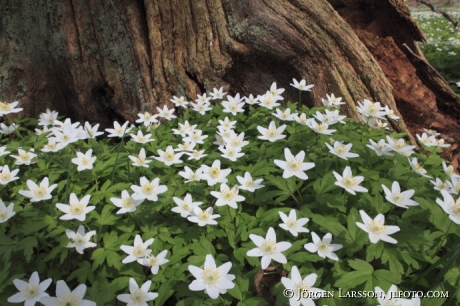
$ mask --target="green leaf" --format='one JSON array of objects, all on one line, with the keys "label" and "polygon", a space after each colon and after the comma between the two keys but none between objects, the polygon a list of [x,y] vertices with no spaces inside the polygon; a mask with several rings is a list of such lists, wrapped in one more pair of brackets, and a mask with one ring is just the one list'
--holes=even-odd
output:
[{"label": "green leaf", "polygon": [[201,255],[205,255],[210,254],[214,256],[215,255],[215,251],[214,247],[212,243],[208,241],[203,239],[198,242],[194,243],[191,248],[193,250],[194,254],[199,256]]},{"label": "green leaf", "polygon": [[29,263],[34,253],[34,249],[38,244],[38,243],[37,239],[33,236],[29,236],[21,240],[17,246],[17,250],[19,250],[23,249],[24,251],[24,255],[27,262]]}]

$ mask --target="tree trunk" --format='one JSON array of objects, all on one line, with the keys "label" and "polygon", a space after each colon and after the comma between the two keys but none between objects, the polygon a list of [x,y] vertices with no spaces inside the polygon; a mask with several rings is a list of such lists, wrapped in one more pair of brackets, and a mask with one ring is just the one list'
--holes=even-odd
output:
[{"label": "tree trunk", "polygon": [[298,91],[289,85],[294,77],[316,85],[305,101],[308,106],[319,105],[326,94],[333,93],[347,102],[343,110],[346,115],[358,118],[356,102],[366,98],[387,105],[405,119],[391,123],[394,129],[412,134],[424,127],[438,129],[453,145],[448,153],[451,160],[458,161],[460,137],[460,100],[438,74],[428,66],[415,41],[425,39],[412,18],[403,0],[161,0],[154,1],[130,0],[14,0],[0,0],[1,23],[0,27],[0,87],[4,101],[20,100],[26,116],[36,116],[48,106],[75,120],[86,120],[108,126],[115,120],[135,120],[140,111],[156,112],[155,106],[167,105],[173,95],[196,99],[196,95],[226,85],[232,93],[263,94],[273,81],[285,89],[285,100],[297,101]]}]

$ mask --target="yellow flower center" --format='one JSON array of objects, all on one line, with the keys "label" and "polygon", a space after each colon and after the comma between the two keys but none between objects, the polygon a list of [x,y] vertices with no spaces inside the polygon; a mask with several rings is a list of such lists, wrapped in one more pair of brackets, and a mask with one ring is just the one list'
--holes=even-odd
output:
[{"label": "yellow flower center", "polygon": [[22,292],[23,292],[24,296],[28,299],[30,299],[37,295],[39,293],[38,286],[39,285],[30,285],[30,284],[26,286]]},{"label": "yellow flower center", "polygon": [[38,187],[34,188],[33,193],[34,191],[34,196],[37,197],[41,198],[41,197],[45,196],[46,192],[47,192],[47,188],[46,188],[43,186],[36,186]]},{"label": "yellow flower center", "polygon": [[272,138],[270,137],[274,137],[278,135],[278,132],[276,128],[272,128],[268,130],[267,133],[267,137]]},{"label": "yellow flower center", "polygon": [[323,132],[327,129],[327,125],[325,125],[321,123],[322,124],[318,124],[317,127],[317,131],[319,132]]},{"label": "yellow flower center", "polygon": [[182,209],[189,211],[191,210],[191,205],[187,202],[183,202],[182,205]]},{"label": "yellow flower center", "polygon": [[288,162],[287,160],[287,166],[290,170],[297,171],[301,170],[302,161],[299,160],[295,158],[291,158]]},{"label": "yellow flower center", "polygon": [[74,215],[79,215],[83,213],[84,209],[84,205],[82,203],[78,202],[74,203],[70,203],[70,209],[69,209],[71,214]]},{"label": "yellow flower center", "polygon": [[217,283],[220,279],[220,274],[218,269],[212,268],[208,268],[208,267],[204,269],[202,275],[203,281],[208,285],[213,285]]},{"label": "yellow flower center", "polygon": [[147,182],[143,185],[142,186],[142,190],[143,190],[145,194],[149,195],[152,194],[155,188],[155,186],[152,182],[152,184],[148,182]]},{"label": "yellow flower center", "polygon": [[276,242],[270,239],[267,239],[260,247],[261,251],[265,254],[272,255],[276,253],[277,253],[277,247]]},{"label": "yellow flower center", "polygon": [[297,226],[297,224],[296,220],[292,219],[289,219],[286,224],[288,224],[286,225],[290,228],[293,228]]},{"label": "yellow flower center", "polygon": [[0,102],[0,111],[10,111],[11,109],[10,104],[6,102]]},{"label": "yellow flower center", "polygon": [[80,306],[81,303],[81,299],[70,293],[66,294],[65,294],[57,298],[59,303],[58,306]]},{"label": "yellow flower center", "polygon": [[122,205],[124,208],[128,208],[128,209],[133,207],[135,202],[133,198],[131,197],[126,197],[122,199]]},{"label": "yellow flower center", "polygon": [[405,201],[404,200],[405,196],[403,194],[399,193],[395,193],[394,195],[393,193],[393,197],[394,201],[399,202]]},{"label": "yellow flower center", "polygon": [[215,179],[219,177],[221,170],[220,168],[216,167],[211,167],[210,171],[209,172],[212,178]]},{"label": "yellow flower center", "polygon": [[81,161],[82,165],[86,166],[90,164],[90,160],[85,156],[84,155],[81,159]]},{"label": "yellow flower center", "polygon": [[398,150],[402,149],[406,147],[406,143],[405,143],[404,139],[399,139],[395,142],[394,146],[396,150]]},{"label": "yellow flower center", "polygon": [[459,198],[453,206],[453,212],[458,215],[460,215],[460,200]]},{"label": "yellow flower center", "polygon": [[8,181],[11,177],[11,174],[7,172],[3,173],[0,173],[0,180],[4,181]]},{"label": "yellow flower center", "polygon": [[137,303],[145,303],[146,297],[145,293],[143,293],[140,289],[138,290],[137,290],[133,293],[130,296],[131,299]]},{"label": "yellow flower center", "polygon": [[164,155],[165,160],[170,162],[174,160],[175,156],[175,153],[172,151],[166,151]]},{"label": "yellow flower center", "polygon": [[387,230],[387,227],[383,224],[385,223],[379,222],[381,221],[372,220],[369,225],[369,230],[378,235],[380,234],[384,234]]},{"label": "yellow flower center", "polygon": [[211,216],[207,210],[203,210],[205,211],[199,212],[198,217],[200,220],[205,221],[209,220]]},{"label": "yellow flower center", "polygon": [[6,211],[4,210],[0,210],[0,220],[2,220],[6,219],[7,215]]},{"label": "yellow flower center", "polygon": [[29,161],[31,158],[29,152],[24,152],[20,154],[19,155],[22,161],[23,160],[25,162]]},{"label": "yellow flower center", "polygon": [[347,153],[348,151],[346,147],[346,146],[340,144],[335,148],[336,152],[340,155],[343,155]]},{"label": "yellow flower center", "polygon": [[143,244],[137,244],[136,246],[135,244],[133,251],[133,255],[137,257],[143,257],[145,254],[146,249]]},{"label": "yellow flower center", "polygon": [[347,176],[343,178],[343,182],[346,187],[348,188],[352,188],[357,185],[357,182],[355,178],[351,176]]}]

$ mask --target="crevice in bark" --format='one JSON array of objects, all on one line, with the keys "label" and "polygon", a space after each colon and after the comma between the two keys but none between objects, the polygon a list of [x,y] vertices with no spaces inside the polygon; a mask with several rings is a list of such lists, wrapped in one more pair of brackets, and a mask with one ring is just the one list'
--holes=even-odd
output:
[{"label": "crevice in bark", "polygon": [[185,72],[189,79],[190,79],[197,85],[201,92],[201,94],[205,93],[206,91],[206,89],[203,83],[198,78],[195,73],[191,72],[186,70]]}]

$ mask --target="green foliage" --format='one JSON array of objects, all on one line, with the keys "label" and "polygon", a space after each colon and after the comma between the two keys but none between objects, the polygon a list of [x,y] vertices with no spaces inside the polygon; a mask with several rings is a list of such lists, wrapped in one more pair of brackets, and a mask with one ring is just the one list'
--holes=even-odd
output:
[{"label": "green foliage", "polygon": [[[401,290],[428,290],[449,291],[451,299],[458,303],[460,238],[458,227],[436,202],[441,196],[428,179],[415,173],[404,156],[378,156],[366,146],[369,138],[377,141],[385,138],[388,132],[346,119],[346,124],[337,123],[332,127],[338,130],[330,137],[352,145],[351,152],[358,153],[359,157],[344,160],[331,153],[324,143],[330,142],[329,136],[317,134],[307,126],[293,121],[276,121],[277,125],[286,124],[286,138],[273,142],[258,139],[257,126],[267,127],[274,118],[268,109],[250,106],[248,112],[233,117],[223,112],[222,106],[216,105],[213,112],[202,115],[186,111],[184,117],[165,122],[150,132],[155,141],[145,144],[136,143],[126,136],[122,140],[94,139],[80,140],[55,153],[40,152],[47,139],[22,128],[17,134],[1,137],[0,144],[15,156],[19,147],[27,150],[33,147],[38,155],[36,162],[29,165],[16,165],[9,153],[0,157],[0,165],[19,170],[18,179],[0,188],[0,198],[7,204],[14,203],[15,216],[0,225],[0,303],[5,306],[7,298],[17,292],[12,279],[26,279],[36,270],[42,279],[51,277],[54,285],[58,280],[65,280],[71,289],[83,283],[89,286],[85,297],[101,305],[115,305],[117,294],[129,293],[128,282],[133,277],[139,285],[151,279],[151,290],[160,295],[148,305],[267,305],[266,301],[256,294],[263,285],[281,305],[288,304],[279,279],[297,265],[302,277],[315,272],[318,276],[314,287],[336,292],[335,296],[320,299],[318,304],[341,305],[378,304],[376,299],[347,300],[338,296],[339,289],[373,291],[377,285],[386,291],[394,284]],[[221,169],[232,169],[227,184],[231,187],[239,183],[236,178],[249,171],[254,180],[261,178],[264,187],[251,192],[240,189],[238,193],[246,198],[235,209],[228,206],[217,206],[211,192],[220,190],[219,185],[209,186],[206,180],[187,182],[179,174],[186,166],[194,171],[203,165],[210,165],[217,159],[221,160]],[[147,168],[134,166],[128,156],[138,156],[142,147],[148,156],[158,156],[158,150],[164,150],[170,145],[175,148],[182,142],[181,137],[171,133],[185,118],[209,137],[194,149],[205,150],[206,157],[195,161],[182,155],[182,164],[168,166],[154,159]],[[286,252],[287,264],[271,263],[278,283],[272,288],[267,284],[254,285],[254,279],[261,266],[260,258],[247,256],[247,252],[255,247],[249,235],[265,236],[270,226],[275,229],[278,241],[288,241],[293,245]],[[235,287],[214,301],[201,291],[192,291],[187,287],[194,279],[189,270],[190,265],[201,267],[209,253],[215,258],[217,267],[231,261]],[[311,233],[301,233],[296,237],[279,227],[281,222],[279,211],[287,214],[295,208],[298,218],[310,218],[305,227],[322,237],[327,233],[332,233],[332,243],[344,245],[336,253],[339,259],[335,261],[307,251],[303,245],[312,242]],[[158,201],[146,200],[132,212],[120,214],[111,199],[118,198],[125,189],[132,194],[131,186],[138,185],[142,177],[152,180],[159,177],[159,184],[167,186],[167,191],[158,196]],[[250,143],[241,151],[246,154],[234,162],[222,157],[214,143],[218,122],[227,115],[236,120],[236,133],[245,132],[244,139]],[[136,262],[121,263],[127,255],[120,247],[132,245],[137,234],[145,241],[155,238],[149,248],[155,256],[166,249],[168,262],[160,266],[158,273],[153,274],[149,268]],[[195,201],[203,202],[201,208],[213,207],[219,217],[216,225],[199,226],[171,210],[176,206],[173,197],[182,199],[190,193]],[[382,241],[371,243],[368,234],[355,224],[362,221],[359,210],[365,211],[373,218],[380,213],[385,215],[385,225],[399,225],[400,231],[392,235],[398,242],[393,244]],[[273,160],[285,161],[284,148],[295,154],[305,151],[305,162],[313,162],[316,166],[306,172],[308,179],[283,178],[283,171]],[[95,207],[83,221],[59,219],[65,214],[55,207],[58,202],[68,204],[72,192],[80,199],[90,194],[89,205]],[[393,181],[398,181],[402,190],[415,189],[414,199],[419,205],[407,209],[395,206],[385,199],[382,184],[390,188]],[[57,186],[50,199],[32,203],[18,191],[28,189],[27,181],[40,182],[46,177]],[[337,185],[333,171],[341,174],[348,165],[355,176],[364,176],[361,186],[369,189],[367,193],[357,192],[355,196]],[[83,254],[67,246],[70,242],[65,230],[76,231],[81,224],[87,232],[96,231],[91,240],[97,246],[84,249]],[[79,171],[71,161],[79,151],[84,152],[91,148],[97,159],[92,169]],[[421,153],[413,153],[431,174],[447,179],[440,167],[440,159],[435,151],[429,160]],[[301,108],[308,118],[323,108]],[[53,284],[48,291],[52,296],[55,288]],[[293,111],[297,104],[287,103]],[[423,300],[423,305],[429,305],[431,300]],[[404,135],[392,133],[395,139]]]}]

